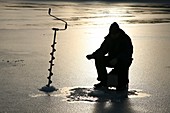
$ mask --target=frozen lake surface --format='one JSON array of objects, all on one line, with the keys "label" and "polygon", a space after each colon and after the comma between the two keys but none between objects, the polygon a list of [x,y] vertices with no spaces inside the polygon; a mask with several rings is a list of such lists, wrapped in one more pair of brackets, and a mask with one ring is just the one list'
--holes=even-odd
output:
[{"label": "frozen lake surface", "polygon": [[[0,113],[85,113],[169,113],[170,109],[169,106],[170,102],[169,98],[170,92],[170,53],[169,55],[170,45],[170,4],[125,3],[91,2],[59,2],[53,1],[47,2],[26,0],[10,1],[1,0],[0,9],[0,80]],[[122,101],[117,100],[115,92],[109,93],[97,92],[92,88],[96,81],[97,74],[94,65],[94,61],[88,61],[85,56],[98,48],[103,40],[103,37],[107,35],[109,26],[114,21],[118,22],[123,30],[131,37],[134,47],[134,60],[130,70],[129,98]],[[48,94],[38,90],[47,84],[47,80],[51,48],[53,37],[52,27],[63,27],[62,23],[53,19],[47,14],[48,8],[52,8],[52,13],[68,22],[68,29],[57,33],[57,43],[55,57],[55,65],[53,70],[52,85],[58,90]]]}]

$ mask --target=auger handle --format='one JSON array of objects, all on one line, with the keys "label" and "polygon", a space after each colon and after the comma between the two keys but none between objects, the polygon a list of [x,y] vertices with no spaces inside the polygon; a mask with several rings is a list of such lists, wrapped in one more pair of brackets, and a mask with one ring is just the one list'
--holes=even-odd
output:
[{"label": "auger handle", "polygon": [[55,16],[51,14],[51,8],[49,8],[48,13],[48,14],[57,20],[59,20],[65,23],[65,25],[64,29],[61,29],[57,28],[55,29],[62,30],[66,30],[67,28],[67,22],[66,21]]}]

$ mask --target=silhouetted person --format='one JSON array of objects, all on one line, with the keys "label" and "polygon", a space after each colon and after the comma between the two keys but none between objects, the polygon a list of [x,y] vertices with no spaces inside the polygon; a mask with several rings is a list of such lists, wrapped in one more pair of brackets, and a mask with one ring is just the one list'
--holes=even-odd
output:
[{"label": "silhouetted person", "polygon": [[109,33],[105,38],[99,49],[98,49],[94,52],[91,54],[86,56],[88,60],[93,59],[95,59],[95,65],[97,70],[98,76],[97,80],[101,82],[100,83],[93,85],[96,87],[94,88],[107,87],[107,72],[106,67],[110,67],[114,68],[114,74],[115,72],[118,76],[118,86],[116,86],[116,90],[120,91],[128,88],[129,79],[128,78],[128,74],[129,68],[132,62],[133,46],[130,38],[123,30],[119,28],[119,25],[115,22],[110,26],[109,31]]}]

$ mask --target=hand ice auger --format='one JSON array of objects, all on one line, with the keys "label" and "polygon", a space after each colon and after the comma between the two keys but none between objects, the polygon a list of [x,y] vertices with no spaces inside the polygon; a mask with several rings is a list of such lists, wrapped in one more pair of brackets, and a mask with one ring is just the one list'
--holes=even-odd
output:
[{"label": "hand ice auger", "polygon": [[51,58],[50,62],[49,60],[50,66],[49,70],[48,68],[49,74],[48,78],[47,76],[48,82],[49,83],[45,86],[50,87],[50,85],[52,82],[51,78],[53,74],[52,71],[52,69],[54,65],[53,60],[54,62],[55,57],[54,56],[54,52],[56,51],[55,47],[56,41],[56,32],[62,30],[66,30],[67,28],[67,22],[63,20],[52,15],[51,14],[51,8],[49,8],[48,14],[53,17],[57,20],[59,20],[65,23],[65,27],[63,29],[57,28],[52,28],[53,32],[54,30],[54,36],[53,43],[52,46],[51,44],[52,50],[51,54],[50,52]]}]

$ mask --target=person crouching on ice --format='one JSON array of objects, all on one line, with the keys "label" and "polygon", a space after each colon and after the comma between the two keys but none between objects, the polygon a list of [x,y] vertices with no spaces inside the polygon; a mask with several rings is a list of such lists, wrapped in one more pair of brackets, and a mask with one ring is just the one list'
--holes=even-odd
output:
[{"label": "person crouching on ice", "polygon": [[[95,64],[98,76],[97,80],[101,82],[99,83],[94,85],[95,88],[107,87],[107,72],[106,67],[112,67],[118,76],[118,85],[116,86],[116,90],[119,91],[126,89],[128,89],[128,85],[129,81],[128,74],[129,68],[132,62],[133,58],[132,59],[133,50],[133,46],[130,38],[123,30],[119,28],[119,25],[115,22],[111,24],[108,35],[104,38],[104,40],[101,45],[100,48],[91,54],[87,55],[86,57],[88,60],[93,59],[95,60]],[[107,57],[106,55],[107,53]]]}]

